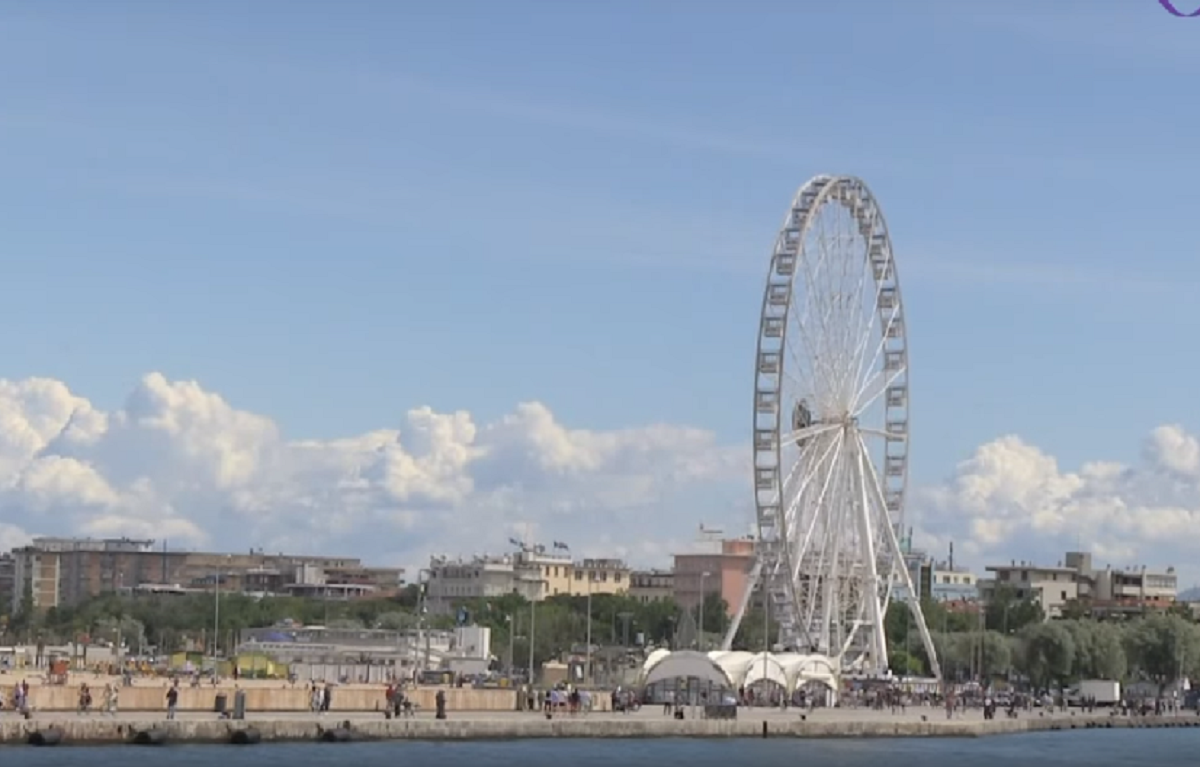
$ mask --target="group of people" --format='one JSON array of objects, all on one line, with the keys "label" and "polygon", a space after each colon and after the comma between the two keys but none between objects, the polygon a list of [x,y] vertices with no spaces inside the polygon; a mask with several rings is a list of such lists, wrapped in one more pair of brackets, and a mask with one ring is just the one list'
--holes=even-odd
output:
[{"label": "group of people", "polygon": [[[14,685],[12,693],[11,704],[13,711],[28,717],[30,712],[29,701],[30,686],[28,680],[23,680],[19,683]],[[3,701],[0,697],[0,706],[3,706]]]},{"label": "group of people", "polygon": [[405,692],[403,687],[391,681],[386,688],[385,694],[388,716],[398,718],[402,716],[411,717],[414,715],[414,704],[408,697]]},{"label": "group of people", "polygon": [[[119,686],[110,683],[104,685],[101,695],[101,703],[103,712],[113,716],[118,713],[119,703]],[[91,686],[85,682],[80,685],[78,696],[78,705],[77,714],[82,715],[90,713],[95,703]]]},{"label": "group of people", "polygon": [[332,685],[327,683],[322,685],[314,681],[310,685],[309,691],[310,699],[310,710],[315,713],[326,713],[330,711],[332,699]]}]

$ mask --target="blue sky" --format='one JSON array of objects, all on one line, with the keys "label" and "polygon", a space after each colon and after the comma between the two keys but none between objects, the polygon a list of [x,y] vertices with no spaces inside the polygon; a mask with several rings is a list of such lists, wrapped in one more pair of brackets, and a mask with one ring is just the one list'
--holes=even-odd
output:
[{"label": "blue sky", "polygon": [[772,238],[795,188],[817,172],[858,174],[872,186],[890,221],[908,312],[913,364],[914,480],[937,483],[980,444],[1013,432],[1072,466],[1089,459],[1135,460],[1144,434],[1163,422],[1200,430],[1194,396],[1197,283],[1195,128],[1199,123],[1200,20],[1174,19],[1153,0],[1021,0],[983,4],[933,0],[899,3],[511,2],[7,3],[0,17],[0,256],[5,281],[0,313],[1,377],[53,376],[102,407],[114,409],[147,370],[199,381],[241,408],[270,416],[292,437],[328,438],[385,427],[419,404],[493,420],[521,401],[542,400],[564,424],[601,430],[663,421],[709,428],[728,444],[747,439],[756,314]]}]

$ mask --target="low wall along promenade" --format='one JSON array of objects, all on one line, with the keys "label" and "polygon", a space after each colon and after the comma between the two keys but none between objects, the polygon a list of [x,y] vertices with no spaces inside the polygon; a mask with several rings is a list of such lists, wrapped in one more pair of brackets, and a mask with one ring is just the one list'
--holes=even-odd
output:
[{"label": "low wall along promenade", "polygon": [[[210,684],[195,687],[180,684],[177,709],[182,712],[213,712],[217,695],[225,694],[228,706],[232,708],[234,693],[239,690],[246,694],[246,710],[254,712],[306,712],[310,710],[310,692],[304,684],[274,686],[223,684],[215,687]],[[508,712],[516,710],[517,694],[514,690],[457,688],[441,688],[445,692],[448,709],[457,711]],[[331,712],[373,712],[385,709],[385,690],[382,686],[346,685],[333,687]],[[118,707],[120,711],[161,712],[166,710],[167,683],[139,681],[134,687],[120,687]],[[79,704],[79,684],[74,682],[66,686],[36,685],[31,687],[30,704],[35,712],[76,712]],[[418,708],[433,710],[437,688],[423,687],[405,692]],[[90,682],[94,712],[104,708],[103,682]],[[7,708],[12,702],[12,684],[0,686]],[[606,696],[597,696],[597,703],[607,704]]]}]

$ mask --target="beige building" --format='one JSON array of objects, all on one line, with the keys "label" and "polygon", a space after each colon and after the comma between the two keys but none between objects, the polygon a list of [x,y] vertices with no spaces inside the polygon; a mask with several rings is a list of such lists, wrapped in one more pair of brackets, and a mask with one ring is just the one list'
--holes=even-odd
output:
[{"label": "beige building", "polygon": [[[291,584],[321,583],[323,595],[350,596],[365,593],[389,593],[401,586],[404,569],[366,567],[357,558],[272,554],[252,550],[238,553],[202,552],[156,549],[153,541],[128,539],[52,538],[35,538],[30,545],[13,549],[11,604],[18,608],[27,590],[32,596],[35,608],[66,607],[100,594],[121,591],[169,590],[183,594],[190,590],[212,590],[216,582],[225,590],[272,594],[289,593]],[[302,578],[298,575],[315,567],[321,572],[312,578]]]},{"label": "beige building", "polygon": [[674,600],[674,584],[675,580],[673,571],[657,570],[650,570],[646,571],[633,571],[629,577],[629,596],[643,604],[653,602]]},{"label": "beige building", "polygon": [[1169,566],[1165,571],[1154,571],[1144,566],[1117,569],[1107,564],[1103,570],[1094,568],[1092,554],[1085,552],[1066,552],[1063,561],[1052,567],[1040,566],[1027,562],[1012,562],[1006,566],[992,566],[985,568],[995,576],[992,580],[979,582],[982,597],[986,600],[993,594],[997,586],[1004,585],[1013,588],[1019,598],[1033,598],[1040,604],[1048,617],[1059,617],[1069,602],[1085,603],[1096,612],[1165,607],[1175,602],[1178,588],[1178,578],[1174,568]]},{"label": "beige building", "polygon": [[1014,560],[1009,566],[989,566],[985,569],[993,575],[993,579],[979,581],[980,596],[985,601],[990,601],[997,587],[1011,588],[1018,599],[1031,599],[1040,605],[1047,617],[1060,617],[1066,604],[1078,598],[1077,572],[1073,569],[1060,566],[1053,567],[1039,566],[1029,562]]}]

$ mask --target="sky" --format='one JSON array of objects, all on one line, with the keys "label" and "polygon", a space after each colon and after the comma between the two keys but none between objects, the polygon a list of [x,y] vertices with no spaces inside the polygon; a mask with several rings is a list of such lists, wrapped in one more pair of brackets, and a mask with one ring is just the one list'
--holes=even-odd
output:
[{"label": "sky", "polygon": [[1052,563],[1065,549],[1090,548],[1100,563],[1178,566],[1186,583],[1200,582],[1200,413],[1193,403],[1199,364],[1188,346],[1200,327],[1193,305],[1200,276],[1195,222],[1200,20],[1174,18],[1154,0],[819,2],[365,2],[27,2],[0,9],[0,380],[0,545],[38,534],[141,535],[184,548],[323,550],[416,567],[430,554],[499,551],[513,535],[658,567],[693,544],[700,523],[745,533],[754,520],[749,468],[753,350],[771,246],[795,189],[817,173],[853,174],[867,181],[888,216],[904,297],[912,367],[911,470],[907,519],[921,544],[977,567],[1024,557]]}]

